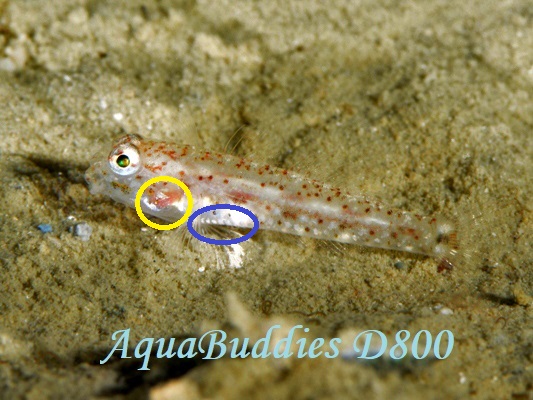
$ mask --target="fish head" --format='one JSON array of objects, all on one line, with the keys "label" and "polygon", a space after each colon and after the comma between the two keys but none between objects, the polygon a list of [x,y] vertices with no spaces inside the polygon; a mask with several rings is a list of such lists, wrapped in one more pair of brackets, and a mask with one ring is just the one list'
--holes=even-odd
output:
[{"label": "fish head", "polygon": [[[130,134],[120,138],[113,143],[111,150],[103,151],[95,155],[90,166],[85,175],[91,194],[101,194],[130,207],[135,207],[135,199],[142,185],[151,179],[171,174],[170,165],[173,170],[180,169],[180,161],[175,152],[167,143],[147,141],[137,134]],[[187,200],[183,190],[175,185],[163,181],[150,185],[141,195],[141,207],[143,212],[166,220],[175,220],[186,210]]]}]

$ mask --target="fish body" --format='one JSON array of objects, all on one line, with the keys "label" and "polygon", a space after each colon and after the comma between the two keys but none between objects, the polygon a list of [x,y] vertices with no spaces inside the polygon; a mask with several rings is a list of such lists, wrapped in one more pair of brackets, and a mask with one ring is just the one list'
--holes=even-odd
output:
[{"label": "fish body", "polygon": [[[192,146],[146,140],[137,135],[127,135],[116,141],[107,157],[95,161],[86,172],[86,179],[90,186],[91,193],[106,195],[117,201],[133,208],[136,194],[143,183],[152,178],[163,175],[177,178],[187,185],[194,200],[193,212],[208,205],[221,204],[232,204],[246,207],[259,219],[260,228],[282,233],[333,241],[422,254],[437,258],[452,267],[451,261],[457,254],[457,232],[449,221],[436,217],[423,215],[387,206],[365,194],[353,194],[331,185],[310,178],[302,174],[245,159],[237,156],[200,150]],[[187,205],[187,198],[178,186],[165,182],[161,182],[150,186],[141,196],[142,212],[173,223],[184,215]],[[252,228],[254,222],[243,213],[229,210],[217,210],[201,214],[194,222],[198,225],[212,225],[239,228]]]}]

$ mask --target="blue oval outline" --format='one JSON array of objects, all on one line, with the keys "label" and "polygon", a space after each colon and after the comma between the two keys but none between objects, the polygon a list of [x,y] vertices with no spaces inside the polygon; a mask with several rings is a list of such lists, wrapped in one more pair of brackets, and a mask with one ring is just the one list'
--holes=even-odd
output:
[{"label": "blue oval outline", "polygon": [[[249,239],[259,231],[260,224],[258,218],[249,210],[240,206],[229,204],[216,204],[203,207],[192,213],[187,221],[187,227],[190,233],[197,239],[206,243],[214,245],[230,245],[243,242]],[[212,239],[199,234],[193,227],[193,221],[202,214],[209,211],[217,210],[219,209],[227,209],[242,212],[251,218],[254,224],[253,228],[247,234],[237,238],[231,239]]]}]

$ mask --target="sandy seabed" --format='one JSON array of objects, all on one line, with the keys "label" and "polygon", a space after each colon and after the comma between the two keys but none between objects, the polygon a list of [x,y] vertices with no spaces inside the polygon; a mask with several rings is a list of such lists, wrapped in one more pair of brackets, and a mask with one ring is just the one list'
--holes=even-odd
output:
[{"label": "sandy seabed", "polygon": [[[359,398],[382,399],[528,399],[532,390],[532,253],[533,7],[530,1],[192,1],[0,1],[0,399],[85,399],[89,398],[166,399],[328,399]],[[228,141],[236,143],[235,153],[286,168],[299,168],[340,187],[372,194],[392,206],[428,214],[445,214],[459,220],[471,261],[441,272],[435,259],[403,253],[346,246],[338,252],[317,242],[263,232],[247,244],[243,269],[215,269],[210,258],[183,245],[173,234],[146,229],[134,211],[101,196],[90,195],[83,176],[94,152],[125,132],[222,151]],[[276,323],[287,329],[298,324],[309,328],[306,338],[349,338],[366,329],[380,330],[392,338],[398,330],[452,331],[456,340],[452,354],[446,360],[359,361],[345,358],[231,359],[152,359],[150,371],[139,371],[140,360],[114,358],[102,366],[99,362],[113,348],[112,332],[129,328],[132,349],[141,338],[194,338],[211,329],[223,329],[233,337],[259,339]],[[89,241],[75,234],[78,223],[93,228]]]}]

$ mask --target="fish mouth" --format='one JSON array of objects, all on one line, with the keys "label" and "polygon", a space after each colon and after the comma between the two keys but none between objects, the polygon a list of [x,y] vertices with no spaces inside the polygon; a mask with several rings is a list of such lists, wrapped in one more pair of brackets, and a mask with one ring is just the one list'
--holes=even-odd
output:
[{"label": "fish mouth", "polygon": [[102,171],[102,162],[94,162],[85,173],[85,179],[89,187],[90,193],[94,195],[95,194],[100,194],[104,192],[105,188],[105,177]]}]

